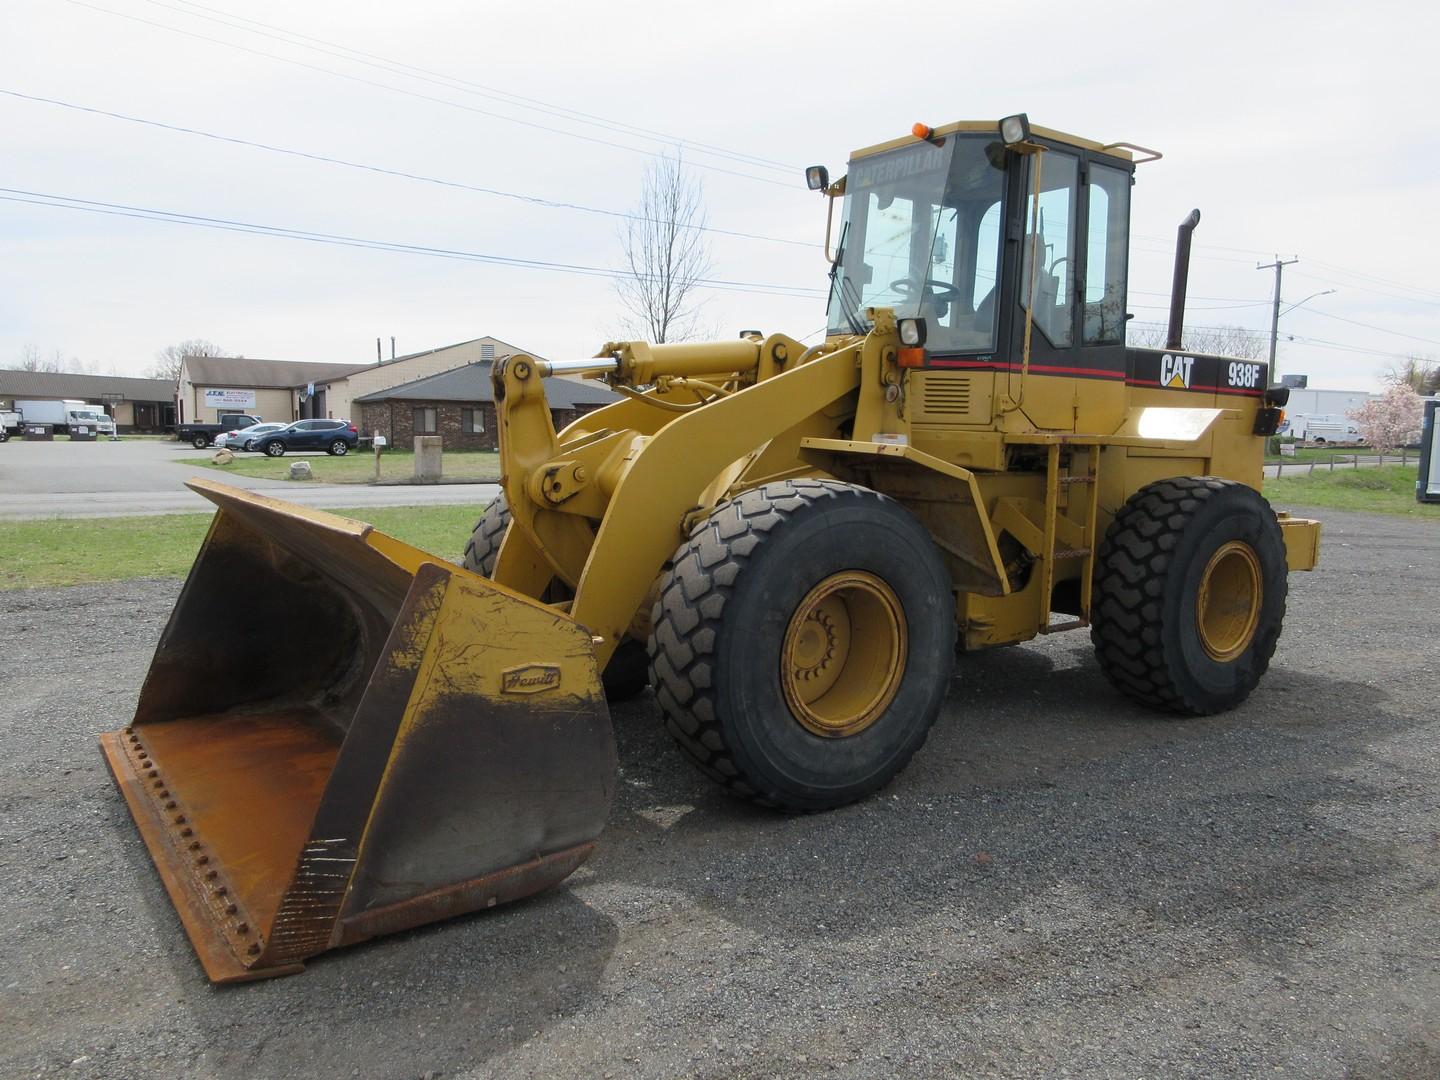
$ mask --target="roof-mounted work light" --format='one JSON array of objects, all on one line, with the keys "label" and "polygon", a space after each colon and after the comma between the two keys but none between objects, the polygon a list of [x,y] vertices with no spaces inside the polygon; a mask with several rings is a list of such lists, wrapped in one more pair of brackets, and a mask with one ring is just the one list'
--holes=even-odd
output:
[{"label": "roof-mounted work light", "polygon": [[1009,147],[1029,140],[1031,136],[1030,125],[1027,114],[1021,113],[1004,118],[999,123],[999,133],[1003,143]]}]

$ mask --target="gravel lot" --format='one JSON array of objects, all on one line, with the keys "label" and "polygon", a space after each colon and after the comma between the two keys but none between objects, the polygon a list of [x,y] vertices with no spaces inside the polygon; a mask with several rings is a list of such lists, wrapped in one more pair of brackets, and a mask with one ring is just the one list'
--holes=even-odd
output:
[{"label": "gravel lot", "polygon": [[0,733],[12,750],[0,763],[0,1074],[135,1077],[837,1076],[1435,1076],[1440,1073],[1440,856],[1437,796],[1440,529],[1421,522],[1328,512],[1321,571],[1292,576],[1289,624],[1267,682],[1241,711],[1187,723],[1156,719],[1120,701],[1102,679],[1082,636],[962,658],[945,714],[907,773],[875,799],[829,815],[790,820],[740,806],[709,786],[668,743],[649,696],[615,711],[623,765],[617,805],[598,856],[564,887],[524,903],[321,957],[298,977],[217,990],[208,986],[102,761],[94,734],[124,725],[178,585],[168,580],[0,595]]}]

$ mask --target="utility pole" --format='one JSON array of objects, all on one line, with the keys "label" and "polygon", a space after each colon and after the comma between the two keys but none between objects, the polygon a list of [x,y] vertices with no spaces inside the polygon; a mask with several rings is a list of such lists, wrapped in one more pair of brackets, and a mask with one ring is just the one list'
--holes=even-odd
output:
[{"label": "utility pole", "polygon": [[1272,264],[1257,264],[1257,269],[1275,269],[1275,280],[1269,358],[1269,378],[1271,385],[1278,385],[1276,366],[1278,335],[1278,323],[1281,301],[1281,283],[1283,267],[1298,262],[1298,257],[1282,261],[1277,254]]}]

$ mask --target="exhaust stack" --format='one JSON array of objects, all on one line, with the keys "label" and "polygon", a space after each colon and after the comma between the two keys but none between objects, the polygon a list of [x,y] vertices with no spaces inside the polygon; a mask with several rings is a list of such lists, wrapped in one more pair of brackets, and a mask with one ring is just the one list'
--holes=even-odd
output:
[{"label": "exhaust stack", "polygon": [[1182,348],[1182,337],[1191,248],[1192,235],[1201,218],[1200,210],[1194,208],[1178,227],[1177,242],[1169,322],[1165,348],[1169,350],[1178,350]]}]

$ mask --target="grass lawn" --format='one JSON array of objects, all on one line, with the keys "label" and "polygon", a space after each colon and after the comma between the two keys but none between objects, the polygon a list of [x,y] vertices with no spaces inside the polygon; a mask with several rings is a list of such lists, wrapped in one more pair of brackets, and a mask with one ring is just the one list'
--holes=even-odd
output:
[{"label": "grass lawn", "polygon": [[[375,482],[374,452],[358,451],[339,458],[321,454],[289,454],[280,458],[269,458],[259,454],[240,453],[230,465],[214,465],[210,457],[192,457],[178,459],[180,463],[205,467],[224,473],[270,479],[288,479],[290,465],[297,460],[309,461],[315,482],[364,484]],[[475,482],[496,482],[499,477],[499,454],[491,451],[445,451],[442,460],[443,477],[447,480],[461,480]],[[410,481],[414,473],[414,453],[409,450],[387,450],[381,456],[381,482],[402,483]]]},{"label": "grass lawn", "polygon": [[[142,577],[182,577],[188,572],[211,521],[210,513],[142,517],[0,521],[0,590],[67,585]],[[1264,495],[1282,509],[1290,505],[1392,514],[1440,521],[1440,505],[1421,505],[1414,500],[1416,468],[1397,465],[1299,475],[1265,480]],[[390,507],[334,512],[360,519],[406,542],[447,559],[458,560],[481,508],[477,506],[441,506],[433,507]]]},{"label": "grass lawn", "polygon": [[[142,577],[184,577],[193,561],[213,516],[207,513],[142,517],[0,521],[0,590],[68,585]],[[406,542],[447,559],[458,560],[481,508],[466,506],[392,507],[333,512],[361,519]]]},{"label": "grass lawn", "polygon": [[1298,470],[1294,476],[1284,475],[1277,479],[1268,478],[1264,481],[1263,492],[1267,499],[1281,507],[1292,505],[1381,513],[1440,520],[1440,504],[1420,504],[1414,499],[1418,466],[1391,465],[1353,469],[1324,470],[1317,464],[1315,472],[1306,476]]}]

